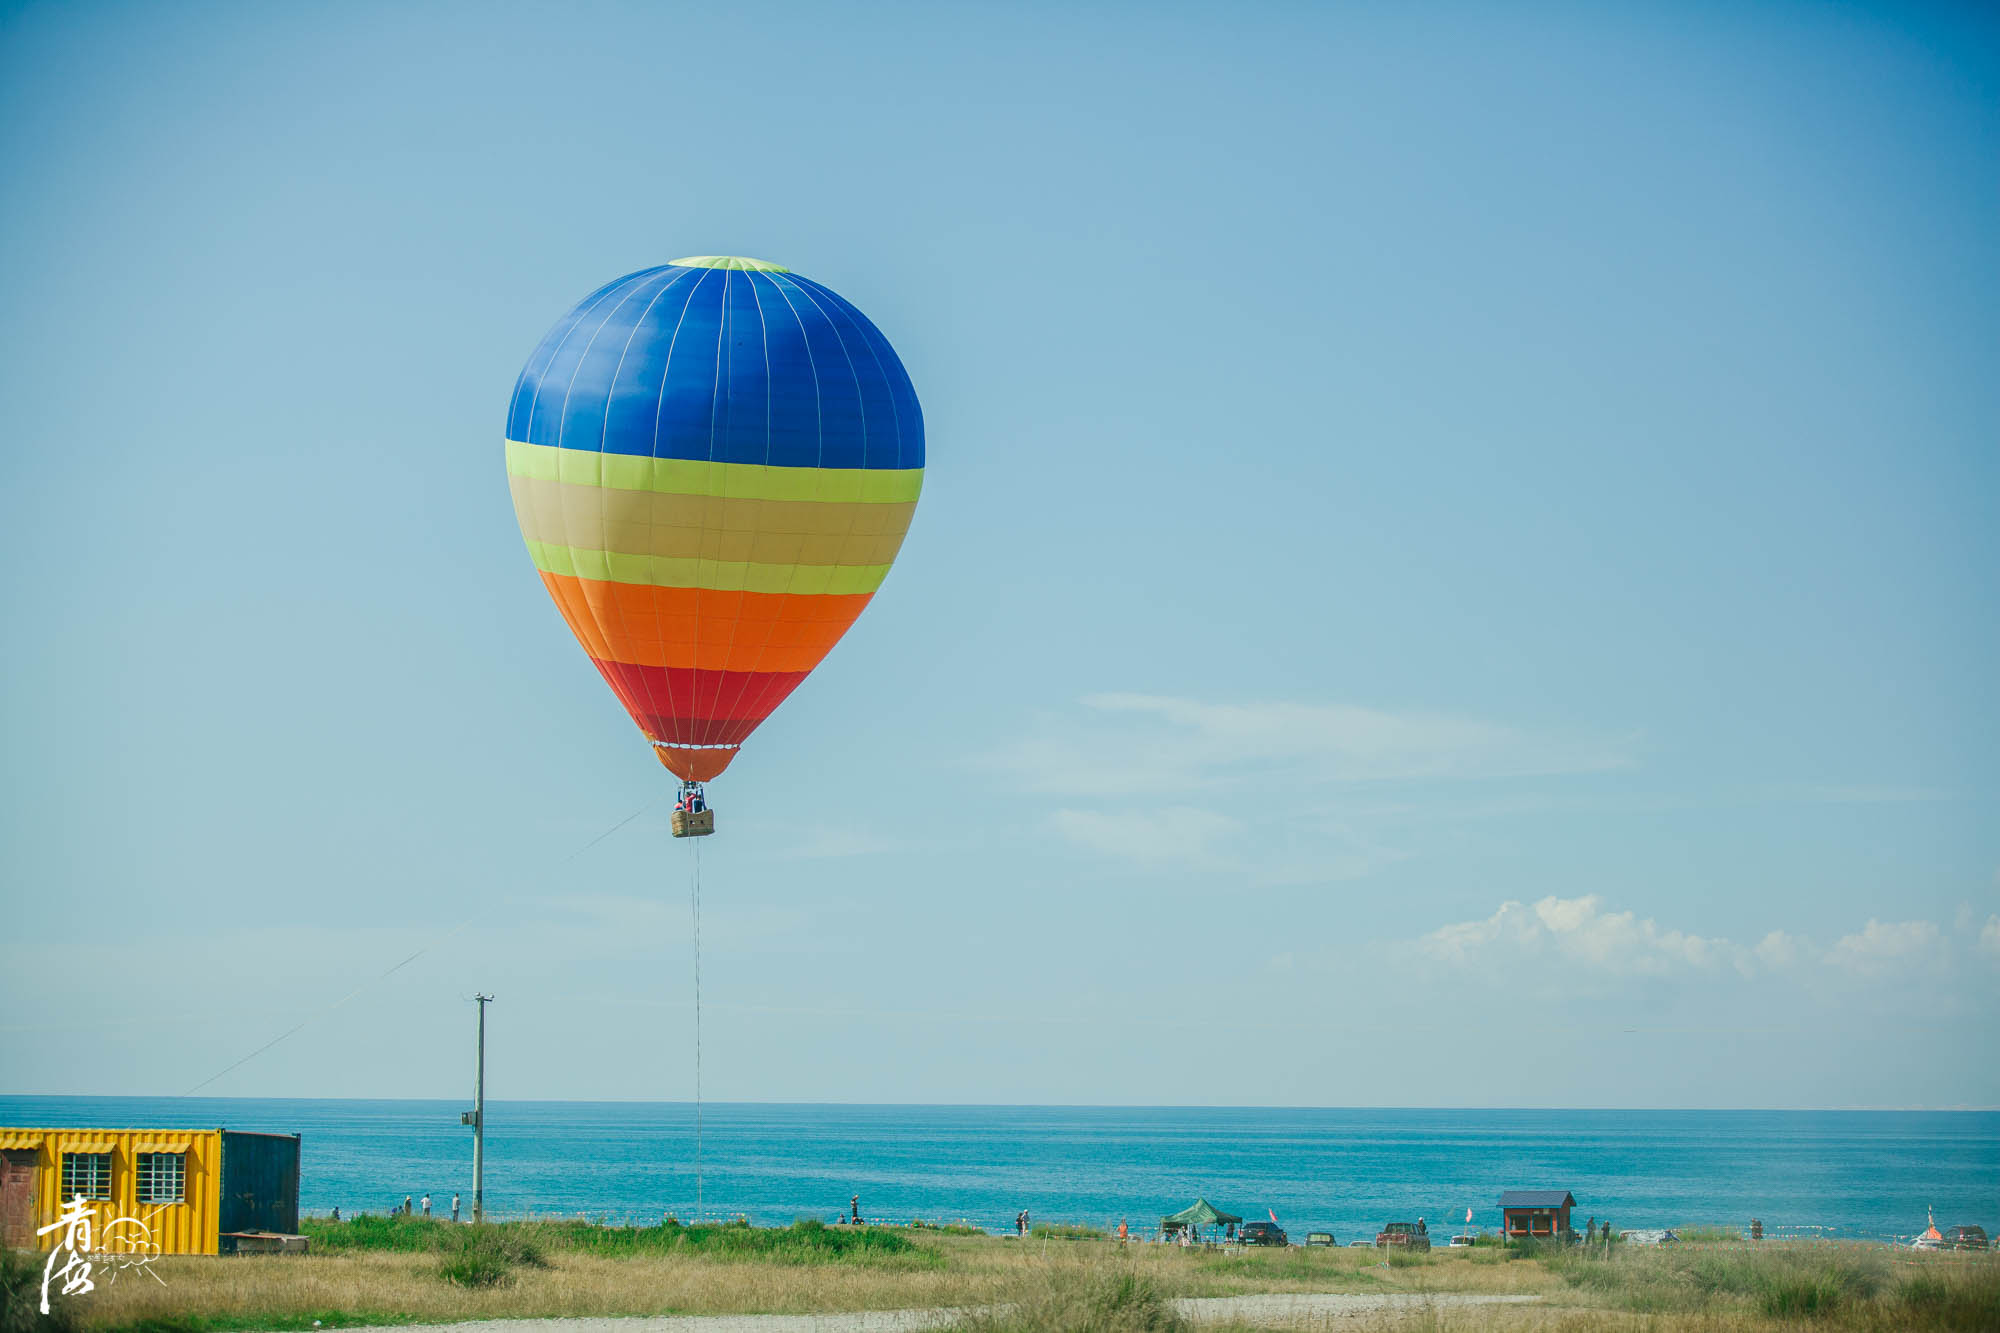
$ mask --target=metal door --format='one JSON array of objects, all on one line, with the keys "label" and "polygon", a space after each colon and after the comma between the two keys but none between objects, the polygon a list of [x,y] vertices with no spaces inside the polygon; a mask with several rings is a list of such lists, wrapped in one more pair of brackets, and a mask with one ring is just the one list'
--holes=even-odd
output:
[{"label": "metal door", "polygon": [[38,1152],[31,1150],[7,1150],[0,1153],[0,1245],[16,1249],[32,1249],[37,1247],[35,1205]]}]

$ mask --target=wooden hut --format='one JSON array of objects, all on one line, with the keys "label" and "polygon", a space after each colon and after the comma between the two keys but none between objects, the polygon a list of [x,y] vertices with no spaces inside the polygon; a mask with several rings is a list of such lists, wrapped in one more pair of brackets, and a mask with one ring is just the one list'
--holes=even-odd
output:
[{"label": "wooden hut", "polygon": [[1503,1233],[1509,1239],[1557,1239],[1567,1236],[1571,1229],[1570,1215],[1576,1201],[1570,1191],[1559,1190],[1507,1190],[1498,1201],[1503,1217]]}]

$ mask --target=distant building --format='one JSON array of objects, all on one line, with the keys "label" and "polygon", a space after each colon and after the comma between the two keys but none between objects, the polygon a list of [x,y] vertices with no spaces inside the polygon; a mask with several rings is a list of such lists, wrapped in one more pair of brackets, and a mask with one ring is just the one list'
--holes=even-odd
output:
[{"label": "distant building", "polygon": [[1498,1200],[1503,1216],[1503,1232],[1508,1239],[1559,1238],[1570,1232],[1570,1214],[1575,1205],[1574,1196],[1565,1190],[1508,1190]]},{"label": "distant building", "polygon": [[[110,1251],[145,1250],[148,1242],[167,1254],[215,1254],[255,1248],[296,1248],[275,1243],[298,1232],[300,1137],[213,1130],[63,1129],[0,1128],[0,1246],[49,1249],[61,1239],[59,1231],[37,1237],[37,1230],[60,1217],[70,1200],[81,1195],[92,1213],[93,1242]],[[130,1222],[114,1226],[119,1219],[135,1219],[146,1228],[142,1234]]]}]

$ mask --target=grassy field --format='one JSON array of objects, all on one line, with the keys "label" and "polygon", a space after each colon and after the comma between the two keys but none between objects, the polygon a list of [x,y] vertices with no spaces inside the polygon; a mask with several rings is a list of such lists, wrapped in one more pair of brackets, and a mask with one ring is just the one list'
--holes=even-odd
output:
[{"label": "grassy field", "polygon": [[[1420,1303],[1373,1319],[1302,1327],[1517,1330],[1521,1333],[1753,1333],[1758,1330],[2000,1330],[2000,1256],[1914,1254],[1881,1246],[1738,1242],[1522,1256],[1500,1247],[1387,1257],[1371,1249],[1208,1251],[1084,1238],[1021,1241],[906,1228],[687,1226],[615,1228],[568,1222],[496,1224],[478,1229],[420,1220],[365,1217],[338,1224],[312,1223],[310,1256],[157,1260],[158,1282],[134,1272],[66,1304],[72,1326],[84,1333],[184,1333],[506,1317],[834,1311],[942,1307],[968,1309],[972,1333],[1170,1333],[1187,1327],[1172,1299],[1270,1292],[1407,1293]],[[1452,1306],[1443,1299],[1457,1292],[1536,1296],[1532,1306]],[[11,1308],[0,1332],[64,1333],[62,1321],[26,1320]]]}]

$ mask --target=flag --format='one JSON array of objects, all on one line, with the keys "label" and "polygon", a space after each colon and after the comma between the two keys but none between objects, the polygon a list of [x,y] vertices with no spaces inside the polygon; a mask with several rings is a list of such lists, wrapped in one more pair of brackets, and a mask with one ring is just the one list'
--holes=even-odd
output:
[{"label": "flag", "polygon": [[1267,1207],[1267,1213],[1269,1216],[1274,1226],[1279,1224],[1274,1211]]},{"label": "flag", "polygon": [[1467,1207],[1465,1221],[1468,1226],[1473,1222],[1473,1208]]}]

